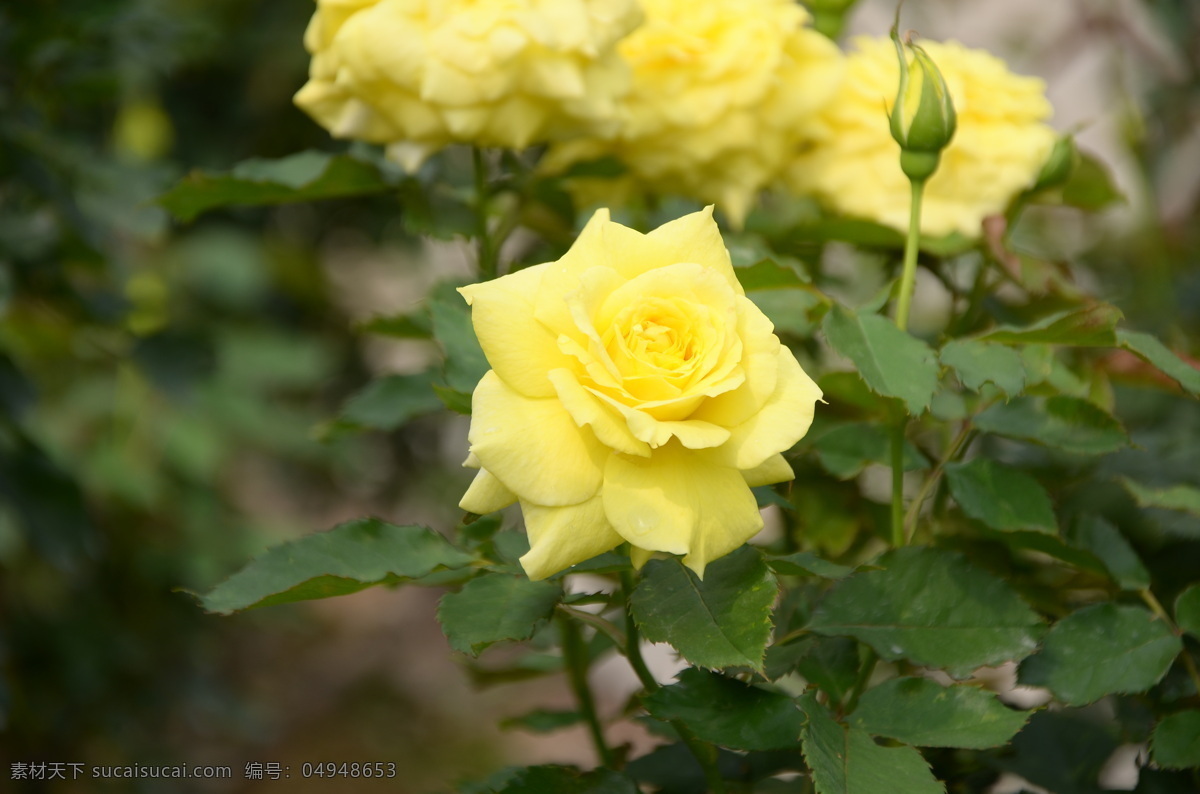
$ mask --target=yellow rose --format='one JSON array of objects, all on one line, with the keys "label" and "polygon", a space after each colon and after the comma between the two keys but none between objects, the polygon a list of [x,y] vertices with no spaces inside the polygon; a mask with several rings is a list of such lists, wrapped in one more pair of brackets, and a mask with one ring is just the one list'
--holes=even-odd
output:
[{"label": "yellow rose", "polygon": [[835,93],[841,71],[841,56],[833,42],[805,26],[810,16],[792,0],[644,0],[645,23],[617,45],[633,72],[632,90],[621,106],[620,124],[615,140],[597,138],[563,143],[548,154],[547,168],[559,171],[574,162],[612,153],[625,162],[636,185],[658,192],[674,192],[716,203],[739,225],[760,189],[777,178],[805,130],[807,118]]},{"label": "yellow rose", "polygon": [[[970,238],[979,237],[984,217],[1003,212],[1014,196],[1033,186],[1056,141],[1056,132],[1044,122],[1052,113],[1041,79],[1015,75],[995,56],[954,43],[921,42],[945,79],[957,114],[957,129],[948,146],[942,150],[940,167],[925,184],[921,233],[936,236],[958,232]],[[910,207],[910,186],[900,167],[900,148],[890,134],[888,117],[897,92],[899,68],[895,47],[888,38],[862,38],[855,40],[857,51],[848,56],[842,91],[820,113],[815,145],[800,154],[788,171],[788,185],[798,192],[813,194],[840,213],[868,218],[901,231],[907,231]]]},{"label": "yellow rose", "polygon": [[312,54],[309,82],[296,94],[295,102],[336,137],[404,145],[411,151],[427,152],[453,142],[520,149],[578,124],[596,125],[612,118],[615,98],[627,88],[628,71],[615,54],[615,43],[641,20],[636,0],[321,0],[305,34],[305,46]]},{"label": "yellow rose", "polygon": [[645,235],[609,220],[608,210],[598,210],[564,258],[459,290],[471,306],[474,328],[491,367],[473,394],[468,466],[481,468],[460,506],[480,514],[520,501],[532,550],[520,560],[531,579],[543,578],[629,541],[637,565],[657,551],[686,555],[683,562],[702,576],[706,563],[737,548],[761,528],[762,520],[749,487],[788,480],[794,475],[781,454],[807,432],[820,391],[777,337],[770,322],[743,293],[709,208],[669,223]]}]

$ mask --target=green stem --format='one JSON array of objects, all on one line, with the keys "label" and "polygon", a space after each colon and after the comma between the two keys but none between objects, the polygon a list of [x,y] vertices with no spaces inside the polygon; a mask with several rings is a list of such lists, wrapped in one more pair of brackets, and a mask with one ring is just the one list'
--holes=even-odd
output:
[{"label": "green stem", "polygon": [[571,687],[587,725],[601,765],[612,768],[614,759],[612,752],[606,743],[596,709],[594,698],[587,680],[589,662],[579,625],[568,615],[559,612],[558,618],[562,637],[564,658],[568,677]]},{"label": "green stem", "polygon": [[910,307],[913,294],[919,245],[921,211],[925,181],[912,180],[911,185],[911,203],[909,229],[906,239],[900,288],[896,306],[896,324],[902,330],[907,330]]},{"label": "green stem", "polygon": [[477,250],[477,266],[481,280],[487,281],[495,278],[498,273],[498,248],[491,236],[488,219],[491,195],[488,183],[488,172],[486,160],[483,150],[478,147],[472,147],[472,154],[474,173],[475,203]]},{"label": "green stem", "polygon": [[[648,695],[660,687],[646,665],[640,649],[640,636],[629,605],[629,599],[633,589],[633,577],[630,571],[624,570],[620,573],[626,624],[626,639],[625,654]],[[725,784],[718,767],[718,753],[716,747],[697,738],[681,720],[671,720],[670,723],[700,765],[707,781],[709,794],[725,794]]]},{"label": "green stem", "polygon": [[[906,239],[899,295],[897,299],[895,320],[899,330],[906,331],[915,282],[916,266],[919,246],[921,209],[925,180],[911,180],[911,203],[909,227]],[[893,548],[905,545],[903,482],[903,463],[907,416],[902,406],[895,411],[891,440],[892,495],[891,504],[891,541]]]},{"label": "green stem", "polygon": [[969,423],[965,423],[961,431],[951,444],[948,450],[922,485],[921,489],[910,505],[903,519],[904,537],[904,543],[910,542],[915,532],[916,520],[922,505],[927,498],[942,474],[947,463],[954,461],[959,454],[966,446],[974,432]]},{"label": "green stem", "polygon": [[865,690],[875,669],[879,656],[868,646],[855,682],[845,701],[844,708],[844,713],[852,713],[856,707],[860,697]]}]

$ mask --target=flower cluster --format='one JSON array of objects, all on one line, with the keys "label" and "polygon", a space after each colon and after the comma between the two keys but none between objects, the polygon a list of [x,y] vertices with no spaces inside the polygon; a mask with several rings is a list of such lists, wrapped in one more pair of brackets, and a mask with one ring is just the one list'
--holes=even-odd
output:
[{"label": "flower cluster", "polygon": [[[927,42],[922,46],[943,74],[957,114],[957,128],[949,145],[941,152],[941,165],[925,186],[921,233],[938,236],[956,232],[970,238],[979,237],[983,218],[1003,211],[1014,196],[1033,186],[1056,141],[1056,132],[1044,122],[1052,114],[1041,79],[1013,75],[1002,61],[982,51],[969,49],[956,43]],[[867,218],[900,230],[907,229],[910,199],[909,181],[900,168],[900,145],[893,139],[882,108],[895,100],[900,70],[893,43],[886,38],[862,38],[855,41],[857,50],[848,57],[846,76],[837,97],[819,112],[816,144],[796,158],[789,169],[789,185],[799,193],[814,194],[838,212]]]},{"label": "flower cluster", "polygon": [[614,154],[627,166],[635,186],[660,191],[667,185],[673,191],[716,203],[738,225],[760,190],[775,180],[806,133],[812,116],[837,90],[843,63],[835,44],[807,26],[809,14],[791,0],[712,0],[700,4],[686,0],[644,0],[645,23],[620,43],[618,50],[633,71],[632,91],[620,105],[620,123],[616,137],[593,136],[560,144],[551,150],[547,166],[554,171],[572,162]]},{"label": "flower cluster", "polygon": [[417,157],[453,142],[519,148],[583,127],[594,129],[612,121],[615,99],[628,88],[628,70],[615,54],[615,43],[641,20],[636,0],[500,0],[484,3],[469,0],[321,0],[306,32],[305,45],[312,54],[309,82],[295,96],[295,102],[335,136],[404,146]]},{"label": "flower cluster", "polygon": [[563,258],[460,290],[472,308],[473,326],[492,368],[473,392],[469,465],[480,469],[460,506],[481,514],[520,501],[532,549],[521,561],[530,578],[541,579],[628,541],[636,564],[658,551],[684,555],[684,563],[701,575],[708,562],[739,547],[763,526],[751,487],[792,479],[792,470],[781,454],[807,432],[820,391],[773,332],[772,324],[743,293],[709,208],[673,221],[645,235],[610,221],[607,210],[598,211]]}]

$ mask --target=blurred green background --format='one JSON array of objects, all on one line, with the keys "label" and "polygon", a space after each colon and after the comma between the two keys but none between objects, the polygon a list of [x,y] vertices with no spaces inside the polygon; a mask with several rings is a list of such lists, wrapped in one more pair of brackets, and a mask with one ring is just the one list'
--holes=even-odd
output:
[{"label": "blurred green background", "polygon": [[[343,149],[290,103],[309,63],[300,41],[313,6],[306,0],[39,0],[0,7],[0,672],[0,781],[15,762],[231,765],[233,781],[191,784],[86,780],[24,785],[30,791],[258,791],[281,785],[242,779],[246,762],[396,761],[403,772],[386,790],[423,791],[502,766],[514,751],[479,713],[502,708],[511,691],[475,696],[433,621],[434,591],[372,592],[327,602],[223,618],[205,615],[181,589],[204,590],[266,546],[366,514],[444,527],[455,523],[466,429],[458,420],[427,418],[390,433],[341,432],[330,422],[346,398],[379,372],[420,370],[436,353],[419,343],[389,345],[355,331],[355,321],[376,311],[401,309],[437,277],[430,264],[466,275],[464,250],[415,238],[399,224],[400,197],[213,212],[188,225],[176,224],[152,201],[192,168],[227,169],[246,158]],[[1040,233],[1062,240],[1065,264],[1126,311],[1128,327],[1154,332],[1182,354],[1200,355],[1200,10],[1192,0],[1133,2],[1064,2],[1068,16],[1057,37],[1037,36],[1013,50],[1021,65],[1069,75],[1072,53],[1098,59],[1119,84],[1107,140],[1131,201],[1109,217],[1045,217]],[[1197,411],[1162,413],[1138,400],[1118,402],[1132,428],[1175,441],[1197,438]],[[913,12],[931,37],[951,36],[962,7],[1008,7],[1000,2],[931,2]],[[886,3],[864,3],[864,18],[892,13]]]}]

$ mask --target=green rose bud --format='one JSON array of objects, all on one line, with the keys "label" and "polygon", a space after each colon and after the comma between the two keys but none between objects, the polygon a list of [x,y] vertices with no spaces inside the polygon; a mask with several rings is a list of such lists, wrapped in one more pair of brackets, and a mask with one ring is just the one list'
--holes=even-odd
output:
[{"label": "green rose bud", "polygon": [[[889,117],[891,135],[901,146],[901,167],[910,180],[924,180],[929,178],[937,168],[941,151],[952,139],[958,123],[952,99],[942,74],[928,54],[919,46],[901,42],[895,26],[891,32],[900,64],[900,79],[897,97]],[[906,50],[911,50],[913,58],[910,64]]]},{"label": "green rose bud", "polygon": [[1078,153],[1072,135],[1068,135],[1058,138],[1038,175],[1031,192],[1035,192],[1061,186],[1067,182],[1071,175],[1078,160]]}]

